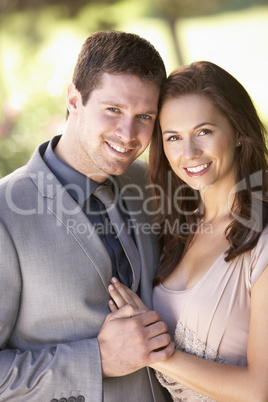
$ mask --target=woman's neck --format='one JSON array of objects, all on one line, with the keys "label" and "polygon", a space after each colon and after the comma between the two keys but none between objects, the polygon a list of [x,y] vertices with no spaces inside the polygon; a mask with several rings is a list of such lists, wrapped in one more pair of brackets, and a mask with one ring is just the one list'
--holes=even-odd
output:
[{"label": "woman's neck", "polygon": [[210,222],[225,221],[232,220],[231,216],[231,212],[235,199],[235,191],[232,190],[236,187],[234,185],[219,189],[212,186],[199,192],[203,203],[204,209],[204,222]]}]

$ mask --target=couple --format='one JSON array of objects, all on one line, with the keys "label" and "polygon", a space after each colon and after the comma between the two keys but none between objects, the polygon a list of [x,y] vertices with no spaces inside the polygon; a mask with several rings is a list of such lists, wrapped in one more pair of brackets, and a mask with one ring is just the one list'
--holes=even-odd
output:
[{"label": "couple", "polygon": [[[81,50],[67,94],[67,119],[64,133],[39,147],[27,165],[0,181],[1,218],[0,223],[0,296],[0,346],[0,401],[79,401],[184,401],[201,400],[238,401],[267,400],[267,381],[268,359],[266,351],[268,298],[266,292],[268,277],[265,241],[267,234],[267,208],[264,201],[267,169],[264,130],[248,94],[240,84],[225,71],[209,62],[199,62],[176,70],[167,79],[162,59],[152,45],[136,35],[113,31],[95,33],[86,40]],[[132,270],[117,235],[112,231],[88,235],[84,227],[105,224],[105,207],[96,194],[99,187],[108,181],[125,193],[120,211],[126,223],[131,219],[140,227],[150,224],[151,232],[129,230],[135,248],[139,251],[136,270]],[[149,212],[144,207],[153,198],[148,184],[146,165],[138,158],[152,139],[149,166],[156,204]],[[154,234],[150,213],[157,210],[160,236]],[[122,266],[126,285],[122,285]]]}]

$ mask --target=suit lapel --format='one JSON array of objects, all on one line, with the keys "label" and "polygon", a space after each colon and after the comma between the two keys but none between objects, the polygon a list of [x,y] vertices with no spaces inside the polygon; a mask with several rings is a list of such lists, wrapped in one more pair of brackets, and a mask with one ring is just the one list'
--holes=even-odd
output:
[{"label": "suit lapel", "polygon": [[56,224],[64,226],[66,230],[66,247],[68,242],[68,236],[72,236],[80,247],[87,256],[90,262],[90,266],[94,267],[97,271],[106,289],[110,281],[112,274],[112,268],[109,256],[100,238],[96,232],[93,226],[84,213],[81,208],[60,183],[48,168],[44,162],[40,154],[45,149],[44,144],[36,150],[32,158],[27,165],[27,171],[29,176],[35,184],[44,201],[47,205],[48,213],[54,215],[57,220]]},{"label": "suit lapel", "polygon": [[[48,210],[57,218],[58,222],[57,224],[63,225],[66,229],[67,236],[72,236],[76,241],[78,245],[88,257],[92,265],[97,271],[106,289],[112,276],[112,270],[111,261],[107,251],[103,244],[94,227],[81,209],[68,193],[68,192],[64,190],[61,195],[56,194],[54,198],[48,202]],[[59,209],[59,205],[63,207]]]}]

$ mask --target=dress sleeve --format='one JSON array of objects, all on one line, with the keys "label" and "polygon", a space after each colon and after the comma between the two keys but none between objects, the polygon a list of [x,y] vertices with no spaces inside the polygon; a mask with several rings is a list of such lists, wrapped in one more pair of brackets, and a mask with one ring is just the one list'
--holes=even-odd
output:
[{"label": "dress sleeve", "polygon": [[268,264],[268,227],[265,227],[261,235],[255,248],[252,250],[251,255],[251,275],[250,280],[251,288],[260,276]]}]

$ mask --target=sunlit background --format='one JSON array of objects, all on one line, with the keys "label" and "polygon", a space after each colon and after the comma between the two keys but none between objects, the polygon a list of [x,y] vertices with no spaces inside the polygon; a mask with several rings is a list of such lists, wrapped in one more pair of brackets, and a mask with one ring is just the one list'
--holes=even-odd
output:
[{"label": "sunlit background", "polygon": [[72,76],[72,72],[79,50],[86,37],[96,30],[105,29],[117,29],[136,33],[150,40],[159,51],[164,60],[168,73],[181,64],[187,64],[196,60],[209,60],[223,67],[233,75],[245,86],[252,98],[264,123],[268,124],[268,0],[128,0],[124,1],[104,0],[95,1],[81,0],[0,0],[0,177],[4,176],[27,161],[38,144],[62,132],[65,121],[65,97],[66,87]]}]

